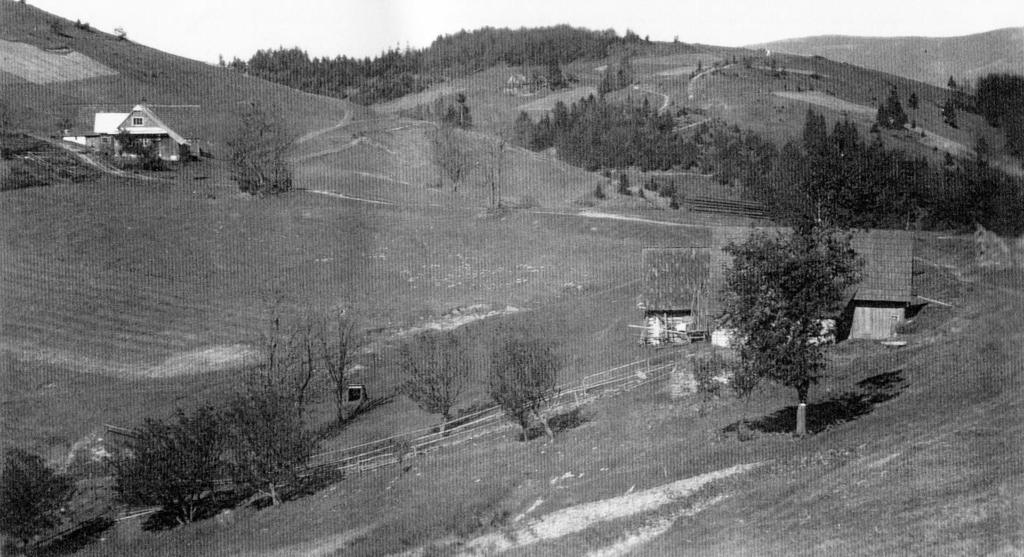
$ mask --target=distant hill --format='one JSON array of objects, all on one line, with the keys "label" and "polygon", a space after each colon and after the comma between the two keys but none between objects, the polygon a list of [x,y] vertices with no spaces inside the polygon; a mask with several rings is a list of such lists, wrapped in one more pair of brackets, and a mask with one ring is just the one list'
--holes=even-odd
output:
[{"label": "distant hill", "polygon": [[957,37],[866,37],[830,35],[781,40],[752,46],[756,48],[767,48],[773,51],[809,56],[818,55],[834,60],[877,70],[944,87],[951,75],[958,81],[966,79],[972,82],[977,78],[990,73],[1005,72],[1024,74],[1024,27],[1016,27]]},{"label": "distant hill", "polygon": [[234,125],[233,115],[241,103],[257,99],[279,106],[293,132],[298,134],[339,121],[347,115],[359,117],[366,111],[343,100],[312,95],[223,68],[173,55],[132,42],[130,35],[126,40],[53,15],[29,5],[3,0],[0,4],[0,97],[18,115],[15,127],[52,136],[67,127],[91,127],[91,121],[82,121],[83,106],[129,106],[142,102],[154,105],[198,105],[201,118],[196,132],[215,146],[223,146]]}]

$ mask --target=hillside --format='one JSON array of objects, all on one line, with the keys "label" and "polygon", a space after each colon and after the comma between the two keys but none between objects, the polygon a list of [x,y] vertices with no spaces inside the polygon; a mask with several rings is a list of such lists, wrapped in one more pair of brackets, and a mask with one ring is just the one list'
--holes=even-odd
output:
[{"label": "hillside", "polygon": [[[692,358],[712,351],[708,343],[654,347],[638,344],[638,295],[643,248],[708,245],[716,227],[760,223],[746,216],[672,209],[668,201],[640,188],[652,178],[670,182],[687,197],[737,199],[740,188],[719,184],[701,169],[587,171],[562,162],[552,147],[535,153],[508,141],[510,127],[521,110],[535,120],[596,90],[622,53],[563,64],[575,79],[567,89],[507,90],[511,75],[533,69],[501,63],[435,83],[425,91],[369,107],[294,90],[231,70],[191,61],[84,28],[17,2],[0,0],[0,95],[16,112],[15,130],[47,137],[94,106],[139,102],[200,105],[201,128],[217,156],[162,172],[101,172],[0,193],[0,446],[28,447],[81,480],[70,518],[115,517],[128,506],[114,499],[108,473],[89,453],[111,440],[104,423],[126,428],[206,404],[218,405],[244,384],[242,370],[260,351],[273,318],[290,325],[342,307],[367,338],[348,379],[365,385],[373,408],[339,427],[330,393],[317,392],[304,418],[321,436],[319,451],[343,450],[378,441],[389,450],[440,421],[398,392],[406,376],[395,350],[418,331],[457,328],[470,349],[473,371],[453,413],[466,415],[488,406],[489,353],[513,324],[557,343],[560,386],[577,386],[573,409],[558,409],[556,441],[519,441],[509,429],[493,428],[430,452],[409,456],[402,466],[367,467],[271,509],[244,507],[182,528],[144,530],[145,518],[111,522],[62,548],[90,555],[287,555],[580,554],[900,554],[1019,553],[1024,548],[1021,380],[1024,313],[1021,270],[980,267],[969,234],[914,232],[917,293],[935,299],[900,327],[901,349],[863,340],[841,343],[830,352],[827,378],[812,391],[809,438],[792,438],[793,392],[767,385],[746,402],[727,395],[704,404],[690,391]],[[688,44],[637,44],[632,52],[633,82],[607,97],[678,117],[672,125],[683,135],[714,119],[763,134],[777,144],[801,137],[808,107],[824,113],[830,125],[849,117],[864,136],[890,86],[920,98],[915,130],[885,131],[881,140],[937,162],[947,153],[970,154],[978,134],[1001,141],[980,117],[962,113],[959,128],[946,125],[938,111],[947,93],[940,87],[826,59]],[[279,105],[295,139],[290,154],[296,191],[256,199],[239,192],[223,159],[239,105],[254,99]],[[421,111],[462,94],[473,120],[472,128],[442,130]],[[445,130],[464,168],[461,182],[449,179],[435,153]],[[622,175],[633,181],[629,195],[614,190]],[[628,384],[621,391],[593,378]]]},{"label": "hillside", "polygon": [[348,113],[365,114],[364,110],[341,100],[306,94],[227,70],[162,52],[94,30],[76,27],[75,23],[44,12],[30,5],[6,0],[0,3],[0,77],[0,92],[5,100],[18,114],[18,127],[50,136],[67,127],[92,127],[88,112],[83,115],[79,107],[131,105],[144,102],[155,105],[198,105],[201,116],[195,124],[197,134],[221,150],[233,127],[233,117],[241,103],[257,99],[279,106],[295,134],[342,120]]},{"label": "hillside", "polygon": [[775,52],[795,54],[806,56],[819,55],[837,61],[873,69],[938,86],[945,86],[950,76],[961,82],[973,83],[976,78],[990,73],[1007,72],[1024,74],[1024,28],[1016,27],[957,37],[867,37],[830,35],[780,40],[751,46],[751,48],[767,48]]}]

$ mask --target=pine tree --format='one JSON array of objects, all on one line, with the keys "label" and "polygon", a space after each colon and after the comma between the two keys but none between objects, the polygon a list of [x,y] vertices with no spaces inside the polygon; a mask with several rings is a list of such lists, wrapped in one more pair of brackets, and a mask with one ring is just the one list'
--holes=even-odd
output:
[{"label": "pine tree", "polygon": [[948,125],[954,128],[958,128],[957,123],[956,105],[953,99],[949,98],[944,104],[941,112],[944,122]]}]

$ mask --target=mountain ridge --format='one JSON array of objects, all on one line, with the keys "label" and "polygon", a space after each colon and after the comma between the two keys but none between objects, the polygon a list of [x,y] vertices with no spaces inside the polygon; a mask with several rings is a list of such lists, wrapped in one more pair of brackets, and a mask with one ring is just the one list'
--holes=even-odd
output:
[{"label": "mountain ridge", "polygon": [[784,39],[748,46],[752,48],[767,48],[774,51],[807,56],[816,55],[944,87],[951,75],[958,81],[966,79],[970,81],[989,73],[1024,73],[1024,27],[1006,27],[980,33],[947,37],[909,36],[887,37],[847,35],[819,35]]}]

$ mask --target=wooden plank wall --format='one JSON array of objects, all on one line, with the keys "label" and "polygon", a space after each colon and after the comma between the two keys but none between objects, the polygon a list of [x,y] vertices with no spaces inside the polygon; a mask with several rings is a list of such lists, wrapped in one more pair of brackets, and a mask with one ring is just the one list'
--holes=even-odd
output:
[{"label": "wooden plank wall", "polygon": [[901,307],[874,307],[856,306],[854,310],[849,338],[874,339],[885,339],[894,336],[896,325],[905,317],[905,309]]}]

